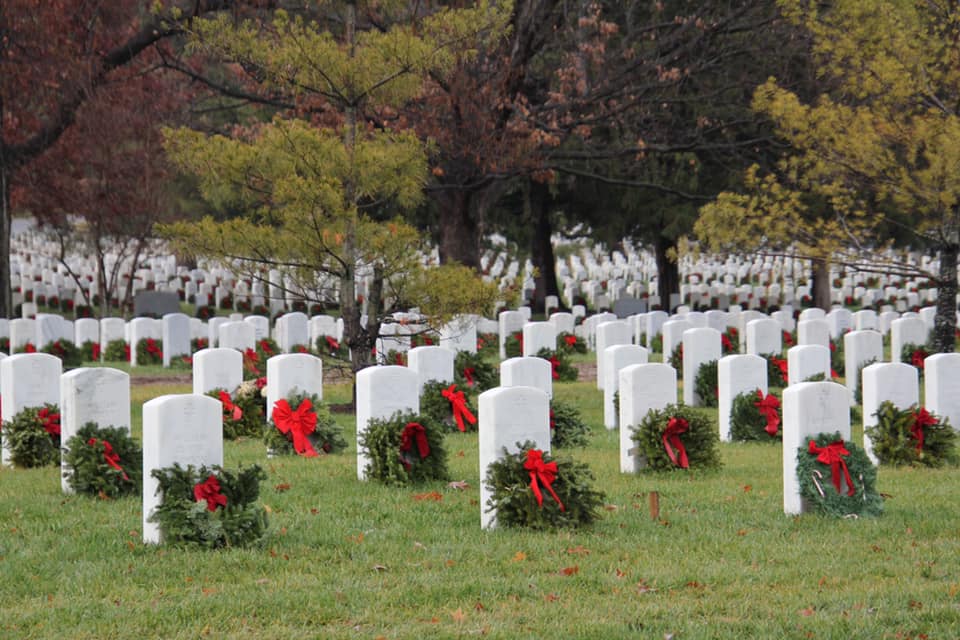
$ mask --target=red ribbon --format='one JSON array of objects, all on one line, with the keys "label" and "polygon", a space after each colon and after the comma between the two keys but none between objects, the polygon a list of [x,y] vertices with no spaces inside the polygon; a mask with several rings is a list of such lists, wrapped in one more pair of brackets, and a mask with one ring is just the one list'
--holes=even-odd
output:
[{"label": "red ribbon", "polygon": [[467,406],[464,392],[456,390],[456,383],[441,392],[442,396],[450,402],[453,416],[460,431],[465,433],[466,427],[464,423],[464,419],[472,425],[476,424],[477,420]]},{"label": "red ribbon", "polygon": [[518,340],[521,356],[523,352],[523,336],[522,332],[518,332],[513,335]]},{"label": "red ribbon", "polygon": [[[108,465],[122,473],[124,480],[129,480],[129,478],[119,463],[120,459],[118,454],[116,454],[109,442],[105,440],[101,441],[104,451],[103,456]],[[94,438],[90,438],[87,443],[90,446],[96,447],[98,441]]]},{"label": "red ribbon", "polygon": [[325,336],[325,339],[328,346],[332,351],[336,351],[340,349],[340,345],[337,340],[330,336]]},{"label": "red ribbon", "polygon": [[[689,463],[687,453],[679,435],[687,431],[689,424],[684,418],[671,417],[666,428],[663,433],[662,439],[666,452],[673,464],[685,469],[689,467]],[[673,448],[676,448],[677,452],[675,454]]]},{"label": "red ribbon", "polygon": [[555,429],[555,413],[553,409],[551,407],[549,415],[550,421],[550,428],[551,430]]},{"label": "red ribbon", "polygon": [[792,335],[790,332],[784,331],[782,333],[782,338],[784,343],[789,346],[793,344],[793,340]]},{"label": "red ribbon", "polygon": [[52,437],[54,436],[59,437],[61,434],[60,417],[60,413],[52,413],[48,408],[44,407],[38,411],[37,418],[41,423],[45,431]]},{"label": "red ribbon", "polygon": [[722,349],[724,352],[728,352],[732,350],[732,343],[729,337],[725,334],[721,334],[721,339]]},{"label": "red ribbon", "polygon": [[927,354],[922,350],[919,349],[914,351],[911,357],[911,364],[921,370],[925,369],[924,368],[924,361],[927,356]]},{"label": "red ribbon", "polygon": [[27,342],[24,348],[24,352],[27,353],[36,353],[36,348],[32,343],[28,342]]},{"label": "red ribbon", "polygon": [[124,350],[125,360],[129,362],[131,359],[130,345],[125,343],[124,346]]},{"label": "red ribbon", "polygon": [[224,391],[219,391],[219,398],[223,406],[223,410],[226,418],[228,415],[234,421],[241,421],[243,413],[241,408],[232,402],[230,394]]},{"label": "red ribbon", "polygon": [[474,380],[475,368],[473,367],[466,367],[463,371],[464,378],[466,379],[467,385],[471,387],[475,384]]},{"label": "red ribbon", "polygon": [[552,380],[559,380],[560,378],[559,370],[560,364],[560,360],[555,356],[551,356],[549,359],[552,369]]},{"label": "red ribbon", "polygon": [[99,343],[93,342],[91,348],[91,359],[94,361],[99,361],[101,353],[101,347]]},{"label": "red ribbon", "polygon": [[565,508],[553,489],[552,484],[556,478],[557,470],[557,466],[556,462],[545,463],[543,460],[543,451],[536,449],[531,449],[527,451],[527,458],[524,464],[524,468],[529,472],[531,480],[530,485],[540,507],[542,508],[543,502],[543,497],[538,483],[542,482],[544,486],[557,503],[561,511],[565,511]]},{"label": "red ribbon", "polygon": [[261,350],[267,355],[273,355],[273,351],[269,344],[266,340],[262,340],[258,343]]},{"label": "red ribbon", "polygon": [[162,357],[162,352],[156,343],[155,339],[151,338],[147,338],[146,343],[146,350],[148,354],[155,356]]},{"label": "red ribbon", "polygon": [[778,368],[783,378],[784,382],[788,382],[788,364],[787,360],[783,359],[779,359],[775,357],[772,357],[771,360]]},{"label": "red ribbon", "polygon": [[575,347],[578,338],[574,335],[566,335],[564,338],[566,345],[571,348]]},{"label": "red ribbon", "polygon": [[420,458],[424,460],[430,453],[430,449],[426,435],[426,431],[421,423],[411,422],[406,424],[401,435],[400,453],[408,453],[416,445]]},{"label": "red ribbon", "polygon": [[218,506],[226,507],[227,501],[226,496],[220,493],[221,487],[217,477],[211,474],[205,481],[194,486],[194,497],[197,502],[206,501],[208,511],[215,511]]},{"label": "red ribbon", "polygon": [[305,398],[300,404],[296,411],[292,410],[288,402],[284,399],[279,400],[275,403],[272,416],[277,429],[282,433],[291,435],[296,453],[306,457],[314,457],[319,455],[306,437],[316,429],[317,416],[309,399]]},{"label": "red ribbon", "polygon": [[924,408],[920,408],[919,411],[914,411],[913,416],[914,420],[910,429],[912,437],[917,440],[916,451],[921,453],[924,443],[924,427],[937,424],[936,419]]},{"label": "red ribbon", "polygon": [[758,402],[753,403],[764,417],[766,417],[767,423],[765,431],[772,437],[776,436],[780,422],[780,418],[778,410],[780,407],[780,402],[776,397],[768,393],[765,398],[761,389],[757,389]]},{"label": "red ribbon", "polygon": [[833,483],[838,494],[841,493],[841,471],[848,488],[847,495],[852,497],[855,493],[855,488],[846,463],[842,456],[848,456],[850,452],[845,448],[843,440],[838,440],[824,447],[817,447],[815,441],[809,440],[809,451],[810,455],[817,455],[817,461],[823,464],[830,465]]}]

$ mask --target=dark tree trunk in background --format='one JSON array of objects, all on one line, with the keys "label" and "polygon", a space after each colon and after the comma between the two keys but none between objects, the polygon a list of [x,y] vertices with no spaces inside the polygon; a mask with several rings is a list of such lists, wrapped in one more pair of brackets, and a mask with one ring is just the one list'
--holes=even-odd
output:
[{"label": "dark tree trunk in background", "polygon": [[0,141],[0,318],[12,318],[13,310],[10,280],[11,233],[12,221],[12,214],[10,206],[10,177],[2,156],[4,147]]},{"label": "dark tree trunk in background", "polygon": [[479,243],[480,231],[478,222],[473,213],[474,192],[465,190],[451,190],[438,198],[440,232],[438,252],[442,263],[456,262],[480,271],[480,256]]},{"label": "dark tree trunk in background", "polygon": [[658,294],[660,298],[662,308],[670,313],[674,310],[670,308],[670,294],[680,294],[680,276],[677,262],[668,258],[668,251],[675,246],[674,240],[658,235],[654,244],[656,262],[658,274]]},{"label": "dark tree trunk in background", "polygon": [[813,306],[824,310],[829,311],[831,307],[831,285],[829,271],[829,262],[825,260],[815,259],[812,262],[812,271],[813,275],[811,291]]},{"label": "dark tree trunk in background", "polygon": [[533,302],[533,312],[545,313],[545,296],[556,296],[559,300],[559,291],[555,268],[555,257],[551,241],[552,229],[550,218],[551,207],[553,202],[548,185],[531,181],[529,191],[529,199],[530,215],[533,225],[533,232],[531,238],[531,261],[537,272],[535,279],[535,290]]},{"label": "dark tree trunk in background", "polygon": [[937,286],[937,297],[935,323],[932,338],[933,351],[937,353],[951,353],[955,351],[955,339],[957,316],[956,312],[957,308],[956,299],[958,288],[957,269],[960,247],[955,243],[949,243],[940,247],[939,256],[940,262]]}]

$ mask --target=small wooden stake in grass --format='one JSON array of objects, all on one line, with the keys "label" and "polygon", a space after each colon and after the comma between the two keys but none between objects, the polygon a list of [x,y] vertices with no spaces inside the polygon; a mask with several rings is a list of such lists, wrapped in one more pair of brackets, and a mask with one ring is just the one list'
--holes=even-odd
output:
[{"label": "small wooden stake in grass", "polygon": [[649,494],[649,505],[651,518],[656,521],[659,520],[660,511],[660,507],[659,494],[657,491],[651,491]]}]

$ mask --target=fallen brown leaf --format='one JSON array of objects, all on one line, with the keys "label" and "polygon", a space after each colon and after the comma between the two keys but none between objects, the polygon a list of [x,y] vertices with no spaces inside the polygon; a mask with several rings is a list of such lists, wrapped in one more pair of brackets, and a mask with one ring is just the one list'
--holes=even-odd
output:
[{"label": "fallen brown leaf", "polygon": [[291,484],[287,483],[281,483],[276,485],[275,485],[274,489],[278,492],[283,492],[287,491],[291,488]]}]

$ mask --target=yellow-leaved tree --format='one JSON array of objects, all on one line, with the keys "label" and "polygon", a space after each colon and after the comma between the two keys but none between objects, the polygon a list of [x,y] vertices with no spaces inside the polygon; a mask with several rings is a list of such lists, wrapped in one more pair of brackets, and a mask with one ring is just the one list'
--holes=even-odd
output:
[{"label": "yellow-leaved tree", "polygon": [[[417,231],[398,216],[421,203],[428,172],[425,143],[408,130],[387,126],[399,106],[418,95],[425,76],[444,77],[459,57],[470,56],[486,39],[502,36],[512,3],[482,0],[462,9],[440,8],[426,16],[420,2],[322,2],[323,23],[276,11],[269,20],[237,22],[228,15],[194,22],[190,45],[194,51],[213,56],[255,79],[261,92],[285,96],[299,107],[259,125],[236,129],[229,135],[207,135],[187,129],[167,130],[167,153],[181,170],[196,175],[203,197],[222,209],[243,213],[232,220],[171,224],[163,229],[182,252],[219,259],[241,273],[264,280],[271,270],[283,274],[272,283],[292,287],[301,295],[323,300],[322,287],[334,287],[344,323],[344,340],[351,350],[353,371],[369,365],[382,318],[393,311],[417,306],[433,325],[448,321],[454,314],[489,312],[498,294],[494,285],[481,281],[472,270],[455,265],[429,266]],[[368,283],[364,324],[356,288],[358,280]],[[357,21],[358,8],[367,16],[362,24]]]},{"label": "yellow-leaved tree", "polygon": [[[772,77],[754,92],[754,108],[768,116],[790,148],[771,173],[753,167],[746,176],[744,193],[726,193],[702,209],[696,232],[711,248],[792,249],[824,266],[830,259],[841,259],[859,268],[892,271],[903,275],[930,278],[939,290],[932,348],[939,352],[953,352],[956,321],[957,266],[960,249],[960,5],[955,2],[916,2],[893,0],[838,0],[827,4],[801,0],[780,0],[782,14],[810,34],[817,77],[815,97],[806,101]],[[930,273],[906,262],[886,263],[880,249],[894,234],[913,247],[937,253],[939,269]]]}]

